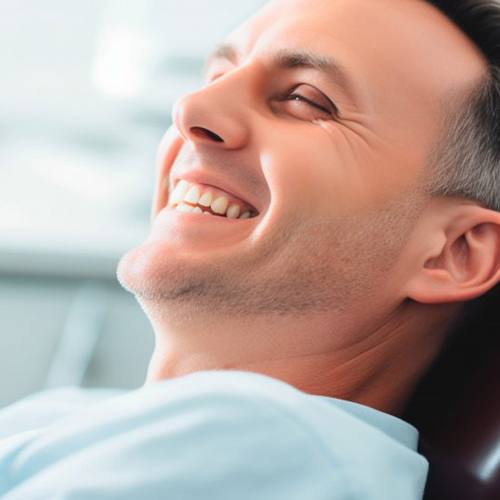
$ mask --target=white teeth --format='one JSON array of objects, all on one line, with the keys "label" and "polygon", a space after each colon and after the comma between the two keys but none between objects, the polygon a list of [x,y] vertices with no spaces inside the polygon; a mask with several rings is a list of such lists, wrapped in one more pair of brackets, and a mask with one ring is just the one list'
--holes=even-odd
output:
[{"label": "white teeth", "polygon": [[228,200],[225,196],[221,196],[214,201],[213,202],[210,207],[211,207],[212,211],[218,214],[222,215],[226,212],[228,204]]},{"label": "white teeth", "polygon": [[189,183],[188,182],[184,180],[180,180],[177,184],[173,192],[171,193],[170,197],[169,204],[172,205],[181,201],[186,193],[189,187]]},{"label": "white teeth", "polygon": [[[196,213],[206,215],[214,215],[207,211],[203,211],[199,206],[193,207],[182,202],[176,205],[174,209],[181,212]],[[236,204],[232,204],[227,211],[227,218],[233,219],[238,218],[240,207]],[[221,197],[216,200],[221,208],[227,207],[227,198]],[[250,217],[250,211],[245,211],[238,219],[246,219]],[[220,215],[225,212],[216,212],[212,205],[212,210]]]},{"label": "white teeth", "polygon": [[197,204],[200,197],[200,191],[197,186],[192,186],[187,192],[184,197],[184,201],[195,205]]},{"label": "white teeth", "polygon": [[251,217],[250,211],[246,210],[240,216],[241,206],[236,203],[229,204],[229,199],[225,196],[220,196],[215,198],[213,193],[209,191],[202,194],[199,187],[191,184],[186,181],[181,179],[170,194],[169,199],[169,206],[174,207],[178,210],[184,212],[190,212],[201,213],[211,215],[210,211],[204,211],[198,206],[191,205],[200,205],[203,207],[210,207],[214,214],[221,215],[231,219],[246,219]]},{"label": "white teeth", "polygon": [[211,192],[207,192],[203,194],[199,200],[198,203],[203,206],[208,207],[211,205],[213,198],[212,194]]},{"label": "white teeth", "polygon": [[240,209],[239,205],[235,204],[233,204],[228,208],[226,216],[229,218],[236,218],[238,217],[240,213]]}]

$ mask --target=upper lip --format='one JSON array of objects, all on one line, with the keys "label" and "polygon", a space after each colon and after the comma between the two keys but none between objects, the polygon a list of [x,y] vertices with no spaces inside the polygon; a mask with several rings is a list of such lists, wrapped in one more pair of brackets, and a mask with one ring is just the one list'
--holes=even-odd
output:
[{"label": "upper lip", "polygon": [[189,182],[201,184],[214,187],[224,191],[233,196],[240,199],[244,202],[252,207],[258,214],[260,211],[255,200],[249,198],[248,193],[245,193],[244,190],[239,187],[229,183],[226,179],[221,179],[208,172],[203,171],[199,169],[190,169],[192,170],[187,170],[174,176],[171,181],[174,188],[179,180],[183,179]]}]

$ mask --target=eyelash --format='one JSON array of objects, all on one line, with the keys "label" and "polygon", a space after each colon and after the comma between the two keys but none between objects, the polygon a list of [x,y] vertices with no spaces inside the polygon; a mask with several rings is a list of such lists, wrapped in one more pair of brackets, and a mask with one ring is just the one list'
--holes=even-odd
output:
[{"label": "eyelash", "polygon": [[[283,97],[283,100],[296,100],[302,102],[304,102],[309,105],[319,110],[328,114],[332,115],[332,111],[329,110],[309,99],[305,97],[300,94],[293,92]],[[333,104],[332,102],[332,106],[333,108]]]}]

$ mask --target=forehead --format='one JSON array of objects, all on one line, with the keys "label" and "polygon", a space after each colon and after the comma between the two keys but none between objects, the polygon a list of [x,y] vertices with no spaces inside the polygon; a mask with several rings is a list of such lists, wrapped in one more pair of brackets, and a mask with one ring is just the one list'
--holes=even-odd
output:
[{"label": "forehead", "polygon": [[423,0],[311,0],[276,0],[269,3],[257,14],[228,37],[228,41],[235,46],[244,58],[267,54],[276,48],[288,48],[305,49],[334,57],[363,85],[372,97],[374,109],[380,104],[385,110],[389,104],[384,98],[397,86],[400,98],[407,99],[410,94],[417,92],[421,102],[433,102],[444,97],[450,92],[467,89],[486,73],[485,60],[479,51],[459,29],[440,12]]}]

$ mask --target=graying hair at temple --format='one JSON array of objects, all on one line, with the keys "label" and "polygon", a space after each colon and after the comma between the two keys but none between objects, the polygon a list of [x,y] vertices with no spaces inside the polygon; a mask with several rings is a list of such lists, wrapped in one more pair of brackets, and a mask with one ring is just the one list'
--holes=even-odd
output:
[{"label": "graying hair at temple", "polygon": [[466,95],[454,100],[451,106],[445,111],[443,133],[436,143],[431,155],[428,190],[435,196],[455,196],[473,200],[490,209],[500,211],[500,3],[496,0],[425,0],[440,10],[459,27],[480,50],[488,61],[489,69],[487,76]]}]

